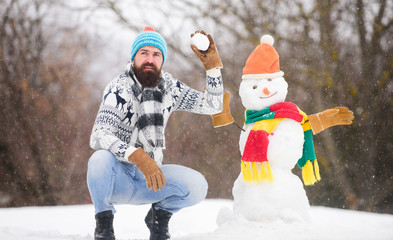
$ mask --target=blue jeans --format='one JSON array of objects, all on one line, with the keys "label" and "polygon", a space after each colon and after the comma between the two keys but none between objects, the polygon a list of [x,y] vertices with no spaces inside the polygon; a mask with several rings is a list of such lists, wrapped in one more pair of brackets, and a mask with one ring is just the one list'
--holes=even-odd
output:
[{"label": "blue jeans", "polygon": [[95,214],[105,211],[110,210],[115,214],[114,204],[130,204],[135,205],[157,203],[155,208],[165,210],[169,212],[174,213],[185,207],[194,205],[202,201],[206,197],[208,185],[202,174],[192,169],[178,165],[164,165],[160,166],[166,180],[166,185],[159,191],[148,190],[144,176],[134,164],[118,161],[111,152],[104,150],[98,150],[89,159],[87,175],[87,182],[89,190],[95,209]]}]

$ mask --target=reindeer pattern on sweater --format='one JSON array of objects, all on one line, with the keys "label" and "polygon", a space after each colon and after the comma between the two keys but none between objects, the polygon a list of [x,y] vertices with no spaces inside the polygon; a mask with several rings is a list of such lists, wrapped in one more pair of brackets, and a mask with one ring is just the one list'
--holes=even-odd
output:
[{"label": "reindeer pattern on sweater", "polygon": [[[137,81],[134,81],[130,75],[131,65],[128,64],[126,71],[110,82],[106,87],[104,91],[101,104],[95,121],[90,139],[90,145],[94,150],[104,149],[112,152],[117,159],[121,161],[127,161],[127,152],[136,148],[141,147],[133,137],[133,132],[136,131],[137,116],[136,112],[139,101],[137,97],[133,94],[132,87],[134,83],[141,87]],[[162,72],[162,78],[165,82],[165,89],[163,99],[163,104],[164,130],[170,116],[173,111],[186,111],[201,114],[214,114],[220,112],[222,108],[222,104],[223,84],[221,75],[214,77],[206,75],[206,90],[202,92],[193,89],[182,82],[172,77],[172,75],[166,72]],[[155,159],[159,165],[162,161],[162,151],[160,151]]]}]

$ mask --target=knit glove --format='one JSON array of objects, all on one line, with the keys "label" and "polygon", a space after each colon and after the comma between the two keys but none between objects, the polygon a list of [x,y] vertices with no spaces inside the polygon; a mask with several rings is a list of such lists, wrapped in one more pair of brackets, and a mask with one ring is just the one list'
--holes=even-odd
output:
[{"label": "knit glove", "polygon": [[234,122],[234,120],[230,112],[229,103],[230,105],[230,94],[227,90],[223,95],[223,109],[221,113],[215,114],[212,115],[213,121],[213,126],[216,127],[214,128],[228,125]]},{"label": "knit glove", "polygon": [[149,189],[153,189],[154,191],[161,190],[162,188],[166,183],[164,175],[160,168],[158,166],[156,162],[151,158],[149,156],[142,148],[139,148],[133,152],[128,158],[130,162],[134,163],[137,167],[144,175],[146,180],[147,188]]},{"label": "knit glove", "polygon": [[223,66],[220,58],[215,45],[213,38],[203,30],[199,30],[201,31],[197,31],[190,36],[193,37],[195,33],[199,33],[203,34],[207,36],[210,42],[210,44],[207,50],[205,51],[201,51],[193,44],[190,45],[193,51],[198,57],[203,64],[206,71],[215,68],[222,68]]},{"label": "knit glove", "polygon": [[353,112],[351,111],[346,107],[335,107],[337,108],[328,109],[320,113],[309,115],[309,121],[314,135],[332,126],[341,125],[348,125],[352,124],[352,120],[354,119]]}]

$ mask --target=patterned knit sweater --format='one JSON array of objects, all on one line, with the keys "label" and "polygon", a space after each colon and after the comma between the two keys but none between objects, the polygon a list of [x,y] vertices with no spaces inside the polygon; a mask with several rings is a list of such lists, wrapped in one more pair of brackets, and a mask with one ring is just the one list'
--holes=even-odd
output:
[{"label": "patterned knit sweater", "polygon": [[[119,161],[127,161],[128,157],[139,147],[145,148],[137,144],[135,139],[132,138],[133,132],[137,130],[136,124],[137,120],[137,114],[135,114],[139,101],[133,93],[131,86],[136,83],[139,87],[143,87],[129,75],[132,65],[128,64],[125,72],[110,82],[106,87],[104,91],[101,104],[95,121],[90,139],[90,146],[96,150],[104,149],[110,151]],[[173,111],[186,111],[201,114],[212,114],[219,113],[222,109],[223,87],[222,78],[219,69],[215,69],[207,72],[206,81],[206,90],[203,92],[197,91],[189,87],[185,84],[174,78],[168,73],[162,71],[162,78],[165,82],[165,93],[163,97],[163,104],[164,130],[170,116]],[[154,153],[155,161],[160,165],[162,162],[162,151],[161,149]]]}]

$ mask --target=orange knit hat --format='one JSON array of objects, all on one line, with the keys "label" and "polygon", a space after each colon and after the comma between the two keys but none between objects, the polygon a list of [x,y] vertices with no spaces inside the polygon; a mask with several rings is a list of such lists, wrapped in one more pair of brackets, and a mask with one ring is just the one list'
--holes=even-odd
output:
[{"label": "orange knit hat", "polygon": [[261,44],[253,51],[247,60],[244,68],[243,69],[243,73],[242,80],[253,79],[261,79],[282,77],[285,74],[280,70],[279,63],[279,56],[273,46],[274,40],[272,36],[268,35],[263,35],[260,40]]}]

